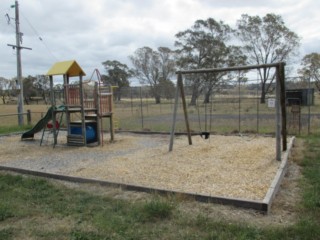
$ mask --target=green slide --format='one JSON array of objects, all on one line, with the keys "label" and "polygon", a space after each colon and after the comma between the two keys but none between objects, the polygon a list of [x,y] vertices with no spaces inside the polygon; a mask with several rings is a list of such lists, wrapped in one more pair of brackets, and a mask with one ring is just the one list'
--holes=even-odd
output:
[{"label": "green slide", "polygon": [[[48,122],[52,120],[52,116],[53,110],[56,108],[51,106],[48,110],[45,116],[41,119],[39,121],[32,129],[22,134],[21,139],[23,139],[34,138],[34,134],[40,131],[45,127]],[[63,110],[64,108],[64,106],[59,106],[58,108],[59,110]]]}]

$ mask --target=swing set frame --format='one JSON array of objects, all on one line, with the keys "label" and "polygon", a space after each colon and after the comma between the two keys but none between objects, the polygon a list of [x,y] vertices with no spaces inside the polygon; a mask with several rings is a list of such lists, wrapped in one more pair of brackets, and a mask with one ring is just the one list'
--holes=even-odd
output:
[{"label": "swing set frame", "polygon": [[[279,62],[277,63],[254,65],[242,66],[222,68],[200,69],[196,70],[180,70],[176,72],[177,76],[177,84],[176,89],[172,124],[170,136],[169,152],[173,150],[173,146],[175,133],[175,129],[177,114],[178,105],[179,99],[179,94],[181,97],[188,139],[189,145],[192,145],[191,131],[189,121],[186,101],[183,82],[183,75],[192,74],[211,73],[252,70],[257,69],[275,68],[276,80],[276,111],[275,115],[276,121],[276,160],[281,161],[281,149],[286,152],[287,148],[287,141],[286,118],[285,81],[285,62]],[[282,141],[282,147],[281,144],[281,139]]]}]

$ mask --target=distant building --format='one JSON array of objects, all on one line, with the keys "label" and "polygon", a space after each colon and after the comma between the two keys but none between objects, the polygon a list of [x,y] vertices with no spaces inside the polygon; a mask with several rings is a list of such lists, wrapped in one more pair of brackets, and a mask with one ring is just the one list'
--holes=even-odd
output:
[{"label": "distant building", "polygon": [[294,105],[298,105],[305,106],[314,105],[314,89],[312,88],[308,89],[294,89],[286,90],[286,104],[289,106]]}]

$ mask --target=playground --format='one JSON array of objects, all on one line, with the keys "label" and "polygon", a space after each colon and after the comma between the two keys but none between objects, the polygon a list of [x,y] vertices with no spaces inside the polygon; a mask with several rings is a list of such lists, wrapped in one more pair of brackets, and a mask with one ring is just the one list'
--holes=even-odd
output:
[{"label": "playground", "polygon": [[[21,135],[5,136],[0,138],[2,157],[0,161],[0,169],[76,182],[97,183],[136,191],[155,192],[167,194],[181,194],[199,201],[227,204],[269,212],[274,198],[286,173],[291,149],[293,147],[294,137],[288,137],[286,131],[281,131],[281,123],[285,129],[286,117],[283,77],[280,73],[277,83],[277,110],[275,115],[277,124],[275,137],[258,135],[214,135],[210,136],[210,132],[193,135],[190,128],[182,78],[182,74],[198,73],[217,71],[233,71],[239,68],[223,69],[178,72],[177,88],[180,92],[183,108],[187,134],[175,134],[175,124],[177,115],[178,95],[178,90],[175,99],[172,130],[170,134],[135,134],[121,133],[114,137],[113,118],[113,105],[112,88],[102,83],[97,72],[98,81],[88,84],[91,80],[84,82],[82,78],[85,74],[75,60],[55,63],[47,74],[50,78],[51,92],[51,106],[44,117],[31,129]],[[63,75],[64,83],[64,106],[57,105],[53,87],[53,79],[54,75]],[[104,140],[107,133],[102,126],[103,117],[110,120],[110,128],[108,132],[110,139]],[[64,114],[67,123],[64,129],[60,129],[60,124]],[[268,67],[277,67],[277,71],[283,70],[283,63]],[[70,77],[79,77],[79,82],[71,82]],[[262,66],[241,67],[245,69],[258,68]]]},{"label": "playground", "polygon": [[152,135],[118,134],[114,142],[110,142],[98,147],[69,147],[65,144],[66,132],[60,132],[57,145],[53,149],[52,144],[52,138],[47,140],[40,146],[41,133],[38,133],[32,141],[20,141],[20,135],[0,137],[0,150],[2,154],[0,162],[2,167],[14,168],[85,179],[92,179],[107,183],[113,183],[126,187],[131,186],[177,193],[205,196],[218,196],[222,198],[263,202],[267,195],[281,166],[281,162],[275,160],[275,139],[270,137],[252,136],[213,136],[209,139],[205,140],[198,136],[193,136],[194,144],[189,146],[186,141],[186,135],[175,138],[175,148],[173,152],[168,151],[169,135]]}]

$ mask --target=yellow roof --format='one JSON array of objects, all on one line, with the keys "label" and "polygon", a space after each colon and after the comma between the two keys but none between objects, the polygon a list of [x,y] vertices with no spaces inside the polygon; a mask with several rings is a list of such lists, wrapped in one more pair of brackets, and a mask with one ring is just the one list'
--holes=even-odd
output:
[{"label": "yellow roof", "polygon": [[69,60],[71,61],[67,61],[59,62],[55,63],[47,73],[48,76],[57,75],[67,75],[71,77],[78,76],[84,76],[86,75],[79,65],[75,60]]}]

